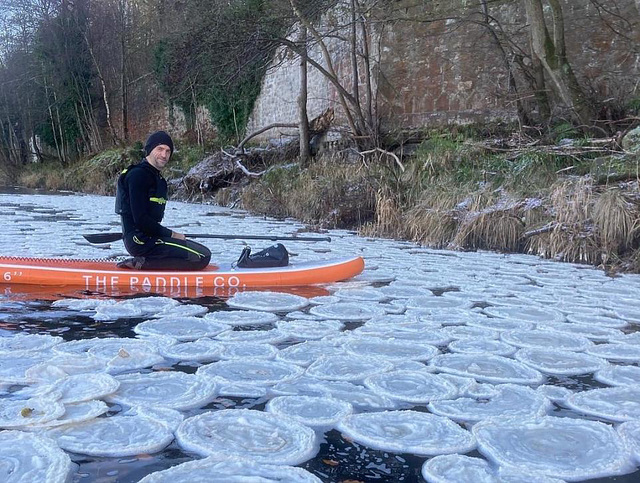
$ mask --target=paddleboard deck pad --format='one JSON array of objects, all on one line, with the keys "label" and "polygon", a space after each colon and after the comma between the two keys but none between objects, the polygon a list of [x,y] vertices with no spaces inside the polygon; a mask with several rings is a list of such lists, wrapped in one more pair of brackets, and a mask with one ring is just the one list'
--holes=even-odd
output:
[{"label": "paddleboard deck pad", "polygon": [[7,285],[32,285],[58,287],[77,287],[84,290],[124,289],[129,290],[140,288],[151,289],[155,291],[179,289],[184,287],[197,288],[240,288],[314,285],[345,280],[361,273],[364,268],[364,260],[360,257],[352,257],[296,263],[283,267],[253,269],[245,268],[234,268],[230,264],[210,265],[201,271],[151,271],[122,269],[117,267],[115,261],[8,257],[0,255],[0,283]]}]

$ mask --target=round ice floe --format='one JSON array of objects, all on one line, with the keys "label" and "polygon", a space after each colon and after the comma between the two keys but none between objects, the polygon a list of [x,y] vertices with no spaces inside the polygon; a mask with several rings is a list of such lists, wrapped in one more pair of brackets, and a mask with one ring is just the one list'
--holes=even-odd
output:
[{"label": "round ice floe", "polygon": [[402,327],[398,328],[393,325],[364,325],[351,332],[355,335],[366,337],[372,337],[392,339],[418,344],[434,345],[433,346],[448,344],[451,340],[451,336],[434,327],[432,324],[426,324],[418,322],[413,325],[405,324]]},{"label": "round ice floe", "polygon": [[348,353],[358,356],[363,355],[374,357],[379,357],[391,361],[401,361],[406,360],[427,361],[439,353],[438,349],[434,346],[404,341],[391,340],[383,338],[364,338],[351,340],[342,345]]},{"label": "round ice floe", "polygon": [[517,361],[499,356],[487,354],[444,354],[435,357],[430,361],[430,365],[443,372],[466,377],[471,377],[479,381],[498,383],[531,384],[538,384],[542,382],[544,377],[541,373]]},{"label": "round ice floe", "polygon": [[249,358],[252,359],[273,359],[279,352],[277,348],[270,344],[266,343],[258,343],[244,342],[242,343],[224,343],[223,348],[220,353],[220,359],[225,360],[233,360]]},{"label": "round ice floe", "polygon": [[415,297],[429,296],[431,295],[429,291],[425,289],[409,285],[391,284],[391,285],[377,289],[386,296],[390,298],[397,299],[405,299]]},{"label": "round ice floe", "polygon": [[430,401],[453,398],[457,396],[458,392],[456,386],[437,375],[431,374],[425,371],[408,371],[395,371],[378,374],[368,377],[364,382],[365,386],[377,394],[387,397],[405,402],[416,404],[424,404]]},{"label": "round ice floe", "polygon": [[206,320],[236,326],[247,326],[262,325],[274,323],[279,319],[277,315],[271,313],[254,310],[236,310],[234,311],[218,311],[210,313],[205,317]]},{"label": "round ice floe", "polygon": [[480,318],[487,318],[486,316],[466,309],[407,309],[404,314],[407,317],[416,318],[419,322],[443,325],[443,326],[454,325],[464,325],[473,320]]},{"label": "round ice floe", "polygon": [[223,454],[247,458],[257,463],[267,463],[285,465],[297,465],[314,457],[318,449],[318,444],[314,431],[298,422],[261,411],[242,409],[233,409],[205,413],[185,420],[176,431],[176,438],[180,447],[188,451],[192,451],[205,456],[216,454]]},{"label": "round ice floe", "polygon": [[493,340],[486,338],[478,338],[474,339],[468,338],[467,339],[455,340],[448,345],[450,351],[455,353],[478,354],[491,354],[503,356],[510,356],[516,352],[516,348],[504,342]]},{"label": "round ice floe", "polygon": [[56,380],[69,375],[73,375],[100,372],[104,371],[106,367],[106,362],[102,359],[87,353],[75,355],[69,354],[52,355],[44,362],[34,366],[27,370],[24,374],[31,380],[44,382]]},{"label": "round ice floe", "polygon": [[615,342],[623,344],[638,345],[640,345],[640,331],[638,331],[620,336],[615,339]]},{"label": "round ice floe", "polygon": [[243,342],[264,343],[277,344],[287,339],[287,336],[277,329],[269,329],[267,330],[232,330],[221,333],[215,339],[222,342]]},{"label": "round ice floe", "polygon": [[611,343],[609,344],[601,344],[588,348],[587,352],[592,355],[614,361],[620,361],[636,363],[640,361],[640,345],[635,345]]},{"label": "round ice floe", "polygon": [[309,299],[310,303],[314,305],[321,305],[331,303],[336,303],[340,301],[340,298],[333,295],[329,295],[325,296],[319,296],[313,297]]},{"label": "round ice floe", "polygon": [[459,298],[447,297],[441,297],[430,295],[432,296],[424,296],[414,297],[407,299],[406,304],[407,308],[412,309],[443,310],[454,309],[471,308],[471,302]]},{"label": "round ice floe", "polygon": [[412,411],[388,411],[383,412],[355,414],[344,419],[337,427],[343,434],[359,443],[374,449],[402,453],[412,453],[418,455],[431,455],[455,453],[465,453],[475,448],[476,442],[472,434],[446,418],[427,413]]},{"label": "round ice floe", "polygon": [[[152,342],[138,339],[124,338],[106,338],[102,339],[90,339],[86,342],[90,342],[86,351],[90,354],[97,357],[109,360],[117,356],[126,357],[126,353],[135,352],[154,354],[158,354],[158,345]],[[158,339],[157,343],[169,344],[168,339]],[[60,346],[71,347],[70,343],[65,343]],[[72,341],[75,342],[84,342],[82,341]]]},{"label": "round ice floe", "polygon": [[285,321],[279,321],[276,326],[284,334],[293,339],[312,340],[321,338],[339,333],[344,327],[344,323],[334,320],[287,320]]},{"label": "round ice floe", "polygon": [[9,355],[0,356],[0,382],[23,384],[28,384],[34,381],[27,374],[30,368],[45,362],[52,356],[48,352],[36,353],[16,357]]},{"label": "round ice floe", "polygon": [[638,325],[640,322],[640,307],[629,307],[628,302],[636,299],[625,299],[625,303],[615,306],[615,314],[621,319],[629,323]]},{"label": "round ice floe", "polygon": [[68,451],[86,455],[112,457],[130,456],[145,453],[151,454],[161,450],[173,440],[173,434],[166,425],[152,419],[140,416],[114,416],[107,418],[99,418],[83,423],[50,430],[47,434],[56,440],[59,446]]},{"label": "round ice floe", "polygon": [[347,353],[342,346],[337,346],[333,343],[329,341],[309,341],[293,345],[281,350],[276,357],[277,360],[288,362],[305,367],[308,366],[323,356],[345,355]]},{"label": "round ice floe", "polygon": [[554,331],[582,336],[594,341],[601,341],[605,342],[611,340],[621,337],[623,333],[617,329],[606,327],[592,326],[584,324],[568,323],[561,323],[557,324],[538,324],[538,329]]},{"label": "round ice floe", "polygon": [[94,399],[99,399],[116,391],[120,384],[115,378],[107,374],[101,373],[95,374],[81,374],[70,376],[55,382],[55,388],[61,392],[62,396],[60,402],[67,404],[77,403]]},{"label": "round ice floe", "polygon": [[293,379],[299,376],[303,373],[303,369],[293,364],[277,361],[253,359],[246,359],[244,360],[234,360],[218,362],[199,367],[197,371],[197,375],[205,377],[213,377],[224,383],[237,384],[237,383],[248,384],[254,386],[268,386]]},{"label": "round ice floe", "polygon": [[594,378],[595,379],[600,382],[612,386],[640,386],[640,367],[637,366],[609,365],[595,373]]},{"label": "round ice floe", "polygon": [[147,336],[155,336],[170,337],[180,341],[192,341],[204,337],[213,337],[220,333],[229,329],[228,324],[219,323],[196,317],[167,317],[155,320],[150,320],[140,323],[133,329],[136,334]]},{"label": "round ice floe", "polygon": [[518,347],[576,351],[582,351],[594,345],[590,340],[585,337],[544,330],[515,330],[501,333],[500,338],[505,342]]},{"label": "round ice floe", "polygon": [[181,361],[211,361],[219,359],[223,346],[222,342],[206,338],[203,338],[198,340],[190,342],[186,342],[173,345],[160,349],[161,355],[166,358]]},{"label": "round ice floe", "polygon": [[353,408],[351,404],[347,402],[328,397],[312,396],[280,396],[272,399],[267,403],[266,408],[267,411],[276,415],[287,418],[292,418],[306,426],[326,428],[333,427],[353,412]]},{"label": "round ice floe", "polygon": [[0,428],[18,428],[29,425],[36,425],[43,424],[61,417],[64,413],[65,409],[63,404],[58,401],[51,399],[42,397],[25,400],[10,400],[4,399],[0,405]]},{"label": "round ice floe", "polygon": [[302,309],[310,304],[307,298],[292,294],[263,291],[248,291],[238,293],[231,298],[226,302],[229,307],[240,309],[253,310],[271,312],[289,312]]},{"label": "round ice floe", "polygon": [[626,445],[631,451],[637,461],[640,462],[640,421],[635,420],[623,423],[618,427],[618,431]]},{"label": "round ice floe", "polygon": [[601,369],[607,365],[607,362],[598,357],[586,354],[555,349],[521,349],[514,355],[517,360],[546,374],[559,375],[578,375],[592,373]]},{"label": "round ice floe", "polygon": [[193,304],[182,304],[174,307],[170,307],[155,315],[156,317],[167,318],[197,317],[204,315],[208,312],[208,308],[204,306]]},{"label": "round ice floe", "polygon": [[562,480],[537,475],[502,472],[492,466],[484,459],[455,454],[437,456],[428,460],[422,467],[422,475],[427,482],[432,483],[470,482],[477,483],[562,483]]},{"label": "round ice floe", "polygon": [[535,390],[539,393],[551,401],[563,404],[566,400],[573,392],[565,387],[552,385],[541,385]]},{"label": "round ice floe", "polygon": [[507,469],[545,475],[570,480],[578,480],[609,476],[628,471],[628,454],[621,439],[613,428],[603,423],[592,421],[567,418],[545,417],[531,420],[517,418],[488,420],[477,424],[473,427],[473,434],[477,437],[479,452]]},{"label": "round ice floe", "polygon": [[346,355],[336,355],[332,356],[323,356],[307,368],[307,375],[320,379],[338,381],[362,381],[367,377],[377,373],[389,371],[393,368],[393,364],[383,359],[364,356]]},{"label": "round ice floe", "polygon": [[575,410],[590,415],[599,417],[613,421],[626,421],[636,419],[640,419],[640,386],[619,386],[619,387],[596,389],[575,393],[567,399],[566,405]]},{"label": "round ice floe", "polygon": [[155,472],[142,479],[139,483],[173,483],[181,481],[188,481],[192,483],[239,483],[244,482],[317,483],[321,483],[320,479],[302,468],[290,466],[280,466],[264,464],[259,464],[248,459],[235,458],[216,455],[204,459],[187,462],[162,471]]},{"label": "round ice floe", "polygon": [[0,355],[10,355],[17,357],[31,353],[35,353],[45,351],[64,341],[61,337],[47,335],[31,334],[18,334],[11,337],[0,337]]},{"label": "round ice floe", "polygon": [[523,321],[498,318],[481,317],[477,317],[468,321],[466,325],[502,331],[519,330],[531,330],[535,325],[535,323]]},{"label": "round ice floe", "polygon": [[345,321],[364,321],[375,317],[384,315],[386,311],[378,305],[365,304],[352,302],[340,302],[333,304],[328,304],[311,307],[309,311],[312,314],[324,319],[335,319]]},{"label": "round ice floe", "polygon": [[499,331],[490,329],[470,326],[450,326],[442,329],[442,332],[448,335],[453,339],[497,339],[500,335]]},{"label": "round ice floe", "polygon": [[396,278],[396,276],[390,273],[381,272],[377,270],[366,270],[350,280],[357,282],[383,283],[393,282]]},{"label": "round ice floe", "polygon": [[544,415],[550,407],[550,402],[546,397],[527,387],[512,384],[496,385],[493,391],[484,398],[459,398],[454,400],[434,401],[429,404],[429,410],[433,413],[448,417],[457,421],[474,422],[493,417],[535,417]]},{"label": "round ice floe", "polygon": [[618,328],[618,329],[626,327],[629,324],[624,320],[620,318],[616,318],[602,315],[592,315],[572,314],[567,315],[567,320],[572,323],[581,324],[585,324],[591,326],[601,327]]},{"label": "round ice floe", "polygon": [[98,299],[92,298],[94,299],[62,299],[54,301],[51,305],[58,308],[66,308],[71,310],[82,311],[94,311],[98,306],[103,305],[112,305],[116,303],[116,300],[112,299],[104,300]]},{"label": "round ice floe", "polygon": [[502,306],[488,307],[483,310],[486,314],[496,317],[519,321],[523,321],[535,323],[543,323],[560,322],[564,321],[565,317],[561,312],[546,308],[530,306],[512,306],[506,307]]},{"label": "round ice floe", "polygon": [[108,401],[129,406],[151,406],[182,410],[199,408],[205,405],[216,397],[216,386],[214,382],[206,378],[180,372],[154,372],[142,374],[129,374],[117,376],[120,386],[118,390],[107,398]]},{"label": "round ice floe", "polygon": [[66,404],[64,414],[58,418],[42,424],[31,425],[20,428],[27,431],[37,431],[54,427],[72,424],[76,424],[92,420],[107,412],[109,408],[103,401],[92,400],[74,404]]},{"label": "round ice floe", "polygon": [[54,441],[44,436],[16,431],[1,431],[0,436],[0,480],[9,483],[26,483],[43,482],[50,483],[67,481],[73,469],[73,465],[68,455],[58,447]]},{"label": "round ice floe", "polygon": [[388,300],[388,297],[379,290],[371,288],[354,288],[350,289],[342,289],[335,292],[333,295],[343,300],[353,301],[380,302]]},{"label": "round ice floe", "polygon": [[159,407],[155,406],[149,407],[141,407],[132,407],[124,413],[120,413],[124,416],[137,416],[149,418],[164,425],[173,432],[175,432],[181,423],[184,421],[185,417],[182,413],[176,410],[164,407]]}]

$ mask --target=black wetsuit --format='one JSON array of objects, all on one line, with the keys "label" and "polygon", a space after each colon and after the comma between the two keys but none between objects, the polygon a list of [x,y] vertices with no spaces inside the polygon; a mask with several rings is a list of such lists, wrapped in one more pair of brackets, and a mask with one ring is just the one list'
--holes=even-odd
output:
[{"label": "black wetsuit", "polygon": [[200,270],[209,264],[211,253],[207,247],[190,240],[181,240],[171,237],[172,231],[160,224],[164,215],[168,191],[166,181],[158,170],[145,160],[138,164],[130,166],[122,172],[118,181],[116,200],[116,213],[121,214],[123,236],[126,249],[133,257],[144,257],[144,262],[140,268],[155,270],[167,269],[172,270]]}]

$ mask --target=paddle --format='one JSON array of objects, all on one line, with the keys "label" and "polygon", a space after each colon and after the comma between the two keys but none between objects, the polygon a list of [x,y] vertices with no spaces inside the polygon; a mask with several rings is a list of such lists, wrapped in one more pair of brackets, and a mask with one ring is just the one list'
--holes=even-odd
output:
[{"label": "paddle", "polygon": [[[305,241],[331,241],[331,237],[320,237],[286,236],[279,236],[275,235],[271,236],[245,235],[232,235],[210,234],[186,234],[186,238],[208,238],[230,240],[236,239],[247,240],[267,240],[274,241],[278,240]],[[83,237],[89,242],[94,244],[115,242],[122,239],[123,237],[122,233],[97,233],[95,234],[84,234]]]}]

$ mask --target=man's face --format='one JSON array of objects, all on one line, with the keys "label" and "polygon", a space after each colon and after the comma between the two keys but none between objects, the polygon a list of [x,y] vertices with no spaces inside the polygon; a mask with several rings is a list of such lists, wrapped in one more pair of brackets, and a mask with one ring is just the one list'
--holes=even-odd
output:
[{"label": "man's face", "polygon": [[169,146],[162,144],[155,147],[150,153],[147,157],[148,162],[158,170],[162,170],[167,164],[170,158],[171,154],[171,150]]}]

